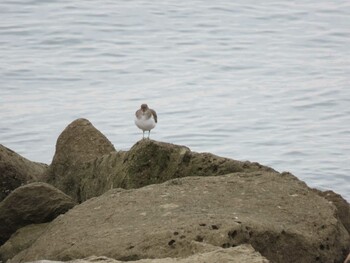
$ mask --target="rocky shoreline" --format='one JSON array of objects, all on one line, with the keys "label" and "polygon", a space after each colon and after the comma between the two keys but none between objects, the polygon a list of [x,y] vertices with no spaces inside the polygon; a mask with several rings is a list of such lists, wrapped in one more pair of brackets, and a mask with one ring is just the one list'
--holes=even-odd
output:
[{"label": "rocky shoreline", "polygon": [[0,261],[9,263],[38,261],[45,262],[61,261],[80,262],[288,262],[330,262],[343,263],[350,250],[350,204],[339,195],[331,191],[324,192],[310,188],[292,174],[286,172],[280,173],[269,167],[252,162],[243,162],[221,157],[208,153],[197,153],[184,146],[149,140],[140,140],[128,151],[117,151],[108,139],[86,119],[78,119],[68,125],[58,138],[54,158],[50,165],[32,162],[0,144]]}]

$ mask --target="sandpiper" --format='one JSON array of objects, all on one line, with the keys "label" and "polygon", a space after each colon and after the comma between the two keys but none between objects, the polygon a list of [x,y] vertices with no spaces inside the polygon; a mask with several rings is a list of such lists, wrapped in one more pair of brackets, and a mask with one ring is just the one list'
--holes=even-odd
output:
[{"label": "sandpiper", "polygon": [[135,114],[135,123],[138,128],[142,130],[143,130],[143,140],[144,138],[144,132],[147,131],[148,131],[148,137],[149,139],[151,129],[152,129],[156,126],[157,120],[157,116],[156,112],[152,109],[148,108],[148,105],[146,104],[142,104],[140,108],[140,109],[137,110]]}]

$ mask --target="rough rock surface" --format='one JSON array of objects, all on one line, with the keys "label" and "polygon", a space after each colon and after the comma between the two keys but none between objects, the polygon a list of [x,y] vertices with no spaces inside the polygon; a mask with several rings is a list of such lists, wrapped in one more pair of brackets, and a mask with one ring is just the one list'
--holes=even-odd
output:
[{"label": "rough rock surface", "polygon": [[[110,152],[113,150],[108,143],[101,139],[103,145],[107,145],[100,150],[95,154],[89,155],[88,158],[80,157],[96,147],[93,143],[97,140],[89,141],[83,140],[82,143],[75,143],[72,151],[72,143],[65,138],[74,138],[83,133],[79,130],[86,126],[74,124],[87,121],[78,120],[74,122],[63,132],[57,142],[55,158],[50,166],[48,181],[80,202],[88,199],[92,197],[98,196],[113,188],[122,188],[126,189],[137,188],[151,184],[164,182],[170,179],[189,176],[206,176],[223,175],[228,173],[258,171],[274,171],[273,169],[256,163],[235,161],[231,159],[221,157],[208,153],[201,153],[191,152],[189,148],[177,145],[149,140],[142,140],[138,142],[128,151]],[[101,133],[88,124],[91,139],[92,138],[99,137]]]},{"label": "rough rock surface", "polygon": [[0,247],[0,262],[5,262],[12,258],[16,255],[21,251],[31,246],[36,239],[45,231],[49,223],[44,223],[42,224],[34,224],[23,227],[16,231],[7,242]]},{"label": "rough rock surface", "polygon": [[66,212],[76,204],[71,198],[52,186],[45,183],[37,183],[31,183],[20,187],[15,190],[0,203],[0,244],[2,244],[18,229],[27,225],[48,222],[52,220],[59,215]]},{"label": "rough rock surface", "polygon": [[211,177],[190,177],[171,180],[165,183],[131,190],[113,189],[98,197],[89,200],[75,207],[50,223],[50,227],[34,243],[31,247],[18,254],[11,262],[30,261],[44,259],[64,261],[92,256],[104,256],[119,260],[135,260],[147,258],[186,257],[203,252],[203,245],[208,245],[229,248],[248,243],[257,251],[272,262],[308,263],[315,262],[341,262],[345,259],[350,240],[348,233],[337,217],[335,206],[317,194],[289,173],[261,172],[240,173]]},{"label": "rough rock surface", "polygon": [[337,215],[340,220],[341,221],[348,232],[350,235],[350,204],[340,195],[331,191],[325,191],[315,190],[319,195],[325,198],[336,206],[337,210]]},{"label": "rough rock surface", "polygon": [[77,200],[79,200],[79,193],[80,177],[75,176],[75,172],[80,170],[82,165],[110,152],[115,151],[115,149],[111,142],[86,119],[77,119],[67,126],[65,130],[59,135],[56,145],[55,155],[46,175],[47,182],[53,185],[67,194],[73,197]]},{"label": "rough rock surface", "polygon": [[[143,259],[135,261],[127,261],[130,263],[241,263],[245,262],[254,263],[268,263],[269,261],[263,257],[257,252],[249,245],[242,245],[232,248],[225,249],[219,248],[214,248],[213,251],[200,253],[190,256],[186,258],[173,258],[151,259]],[[68,261],[70,263],[90,263],[94,262],[107,263],[121,263],[126,261],[121,261],[101,256],[101,257],[92,256],[87,258]],[[53,261],[44,260],[40,261],[36,261],[35,263],[61,263],[58,261]]]},{"label": "rough rock surface", "polygon": [[0,201],[1,201],[16,188],[27,183],[42,180],[43,175],[47,168],[47,165],[30,161],[11,150],[0,144]]}]

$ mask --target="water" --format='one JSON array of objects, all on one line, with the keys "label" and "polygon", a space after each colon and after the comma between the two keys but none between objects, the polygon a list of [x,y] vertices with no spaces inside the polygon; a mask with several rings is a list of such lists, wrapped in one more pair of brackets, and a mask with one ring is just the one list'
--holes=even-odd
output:
[{"label": "water", "polygon": [[350,201],[350,4],[348,0],[323,1],[236,1],[223,0],[213,1],[141,1],[82,1],[2,0],[0,4],[1,25],[0,30],[0,143],[33,161],[50,163],[54,154],[56,139],[66,126],[76,118],[87,118],[110,139],[117,149],[127,150],[143,135],[133,124],[134,112],[144,101],[158,112],[159,124],[151,133],[152,139],[185,145],[198,152],[209,152],[234,159],[256,161],[282,171],[290,171],[312,187],[335,190]]}]

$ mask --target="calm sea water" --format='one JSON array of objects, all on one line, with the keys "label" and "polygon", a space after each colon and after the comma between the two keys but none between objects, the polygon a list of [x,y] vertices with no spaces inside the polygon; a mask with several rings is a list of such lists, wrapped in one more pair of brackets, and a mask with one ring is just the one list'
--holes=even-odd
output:
[{"label": "calm sea water", "polygon": [[50,163],[54,154],[56,139],[66,126],[76,118],[87,118],[110,139],[117,149],[127,150],[143,136],[133,123],[134,113],[141,103],[147,103],[159,114],[159,125],[151,132],[152,139],[189,146],[193,151],[208,152],[234,159],[256,161],[282,171],[290,171],[311,186],[321,189],[332,189],[350,200],[350,2],[346,0],[318,1],[232,1],[228,0],[208,1],[179,1],[175,0],[153,1],[138,0],[130,1],[1,0],[0,5],[0,143],[33,161]]}]

